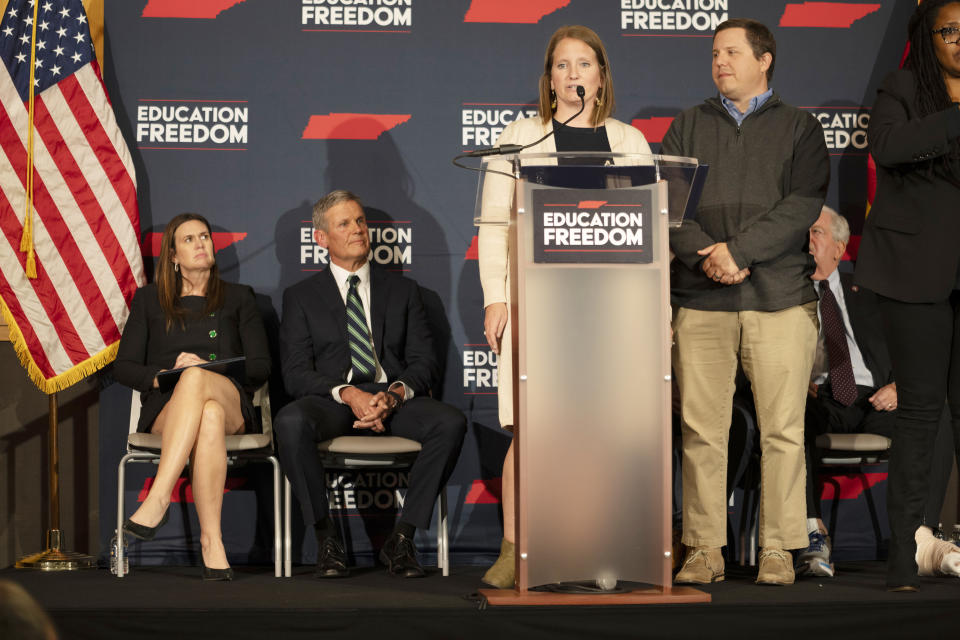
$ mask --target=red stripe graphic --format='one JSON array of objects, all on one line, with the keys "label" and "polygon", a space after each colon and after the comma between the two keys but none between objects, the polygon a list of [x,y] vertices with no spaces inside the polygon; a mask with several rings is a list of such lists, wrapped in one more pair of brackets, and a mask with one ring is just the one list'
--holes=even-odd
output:
[{"label": "red stripe graphic", "polygon": [[478,479],[474,480],[468,493],[464,500],[464,504],[496,504],[500,502],[502,493],[502,482],[501,478],[490,478],[488,479]]},{"label": "red stripe graphic", "polygon": [[[211,234],[215,250],[218,252],[223,249],[242,240],[247,236],[247,232],[214,232]],[[158,232],[152,232],[145,235],[141,249],[143,253],[152,257],[156,257],[160,255],[160,250],[162,237],[162,233]]]},{"label": "red stripe graphic", "polygon": [[498,23],[535,24],[545,16],[569,5],[571,0],[524,0],[520,3],[516,0],[472,0],[464,18],[464,23]]},{"label": "red stripe graphic", "polygon": [[[821,495],[821,500],[834,500],[837,496],[837,488],[839,488],[839,499],[856,499],[863,493],[864,485],[859,475],[826,475],[824,479],[823,487]],[[864,473],[868,486],[872,487],[888,478],[888,473]]]},{"label": "red stripe graphic", "polygon": [[374,114],[352,113],[331,113],[327,115],[312,115],[302,134],[302,139],[339,139],[372,140],[378,139],[382,134],[410,120],[411,114]]},{"label": "red stripe graphic", "polygon": [[[70,276],[82,294],[84,302],[105,343],[110,344],[119,338],[120,333],[102,293],[81,252],[36,169],[34,169],[34,206],[50,237],[58,242],[57,249]],[[0,120],[0,143],[25,190],[26,151],[4,111]],[[57,305],[63,312],[63,319],[54,314],[50,316],[56,327],[60,321],[69,322],[65,311],[59,302],[59,293],[52,286],[49,295],[57,298]],[[67,349],[77,364],[90,356],[80,343],[82,356],[78,361],[72,348]],[[38,276],[42,262],[37,255]],[[20,227],[19,220],[15,224]]]},{"label": "red stripe graphic", "polygon": [[631,125],[642,132],[648,143],[661,143],[673,119],[673,117],[653,117],[642,119],[633,119]]},{"label": "red stripe graphic", "polygon": [[850,260],[854,261],[857,259],[859,247],[862,237],[861,235],[851,235],[848,242],[846,250],[840,260]]},{"label": "red stripe graphic", "polygon": [[[190,503],[194,502],[191,482],[186,478],[179,478],[176,482],[170,497],[172,503],[179,503],[183,502]],[[247,482],[245,478],[228,478],[225,480],[223,493],[225,494],[232,490],[236,490],[245,486]],[[144,480],[144,484],[137,496],[137,502],[144,502],[154,481],[152,477]]]},{"label": "red stripe graphic", "polygon": [[467,260],[479,260],[478,247],[478,236],[474,235],[472,238],[471,243],[466,252],[464,259]]},{"label": "red stripe graphic", "polygon": [[72,75],[60,82],[59,87],[93,151],[114,188],[132,223],[137,227],[139,219],[136,197],[136,188],[131,177],[114,149],[113,144],[101,125],[99,120],[75,76]]},{"label": "red stripe graphic", "polygon": [[[131,291],[137,289],[137,283],[113,230],[107,222],[102,207],[87,183],[72,154],[66,153],[59,153],[50,155],[75,199],[77,208],[86,220],[117,281],[119,288],[124,291]],[[52,149],[66,147],[67,143],[62,137],[43,100],[35,100],[35,125],[47,148]]]},{"label": "red stripe graphic", "polygon": [[833,2],[804,2],[799,4],[795,3],[787,4],[779,24],[780,27],[849,28],[856,21],[879,10],[881,6],[879,3],[864,3],[856,4]]},{"label": "red stripe graphic", "polygon": [[600,207],[604,205],[608,201],[599,201],[585,200],[579,202],[577,206],[580,210],[587,209],[595,209]]},{"label": "red stripe graphic", "polygon": [[159,18],[180,18],[213,19],[220,13],[242,3],[246,0],[149,0],[142,13],[142,17]]},{"label": "red stripe graphic", "polygon": [[[37,260],[37,278],[28,281],[40,303],[50,323],[58,328],[57,338],[73,364],[81,362],[89,356],[55,288],[41,262]],[[26,270],[26,254],[19,251],[19,245],[22,228],[5,197],[3,198],[2,207],[3,214],[0,218],[0,229],[14,252],[22,269]],[[36,348],[37,352],[44,353],[43,348],[38,336],[34,335],[34,343],[29,343],[32,349]],[[21,329],[30,325],[25,316],[18,316],[17,323]],[[55,374],[48,360],[45,364],[46,369],[40,368],[47,374]],[[39,368],[41,364],[35,357],[35,362]],[[11,302],[16,296],[11,296]]]}]

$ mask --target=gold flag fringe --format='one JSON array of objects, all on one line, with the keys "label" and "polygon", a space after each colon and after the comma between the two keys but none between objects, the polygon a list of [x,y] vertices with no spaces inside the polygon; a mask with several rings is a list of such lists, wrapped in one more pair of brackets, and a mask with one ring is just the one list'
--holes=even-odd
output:
[{"label": "gold flag fringe", "polygon": [[47,394],[55,393],[71,386],[106,366],[115,359],[119,345],[119,339],[98,353],[61,374],[48,379],[34,362],[21,331],[5,302],[0,297],[0,309],[7,323],[11,341],[20,362],[26,370],[27,375],[40,391]]}]

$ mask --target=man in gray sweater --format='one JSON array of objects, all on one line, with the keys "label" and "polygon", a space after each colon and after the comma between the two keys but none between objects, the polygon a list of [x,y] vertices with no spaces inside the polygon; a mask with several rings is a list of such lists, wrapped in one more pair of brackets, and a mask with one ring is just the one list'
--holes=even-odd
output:
[{"label": "man in gray sweater", "polygon": [[784,103],[770,87],[777,47],[769,28],[754,20],[733,19],[720,24],[714,33],[712,75],[720,95],[679,114],[663,140],[662,153],[696,158],[711,166],[696,216],[671,233],[671,248],[676,256],[671,272],[675,338],[674,369],[681,397],[683,444],[683,542],[689,549],[675,583],[706,583],[724,580],[724,563],[720,548],[726,544],[726,466],[727,442],[738,361],[750,380],[757,409],[762,455],[762,498],[760,508],[760,560],[758,584],[791,584],[795,577],[789,550],[808,546],[805,523],[804,408],[818,332],[817,296],[810,279],[816,265],[807,250],[807,231],[819,215],[828,186],[830,169],[822,128],[813,116]]}]

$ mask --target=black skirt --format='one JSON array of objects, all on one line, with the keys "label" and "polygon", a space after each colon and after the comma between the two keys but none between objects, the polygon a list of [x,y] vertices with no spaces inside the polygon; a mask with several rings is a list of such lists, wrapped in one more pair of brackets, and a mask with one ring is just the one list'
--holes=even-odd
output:
[{"label": "black skirt", "polygon": [[[137,430],[142,433],[149,433],[156,419],[172,396],[174,389],[163,391],[156,389],[151,389],[141,394],[142,405]],[[255,409],[252,402],[252,397],[233,377],[227,377],[238,390],[241,404],[241,411],[244,421],[244,433],[261,433],[262,429],[258,413]]]}]

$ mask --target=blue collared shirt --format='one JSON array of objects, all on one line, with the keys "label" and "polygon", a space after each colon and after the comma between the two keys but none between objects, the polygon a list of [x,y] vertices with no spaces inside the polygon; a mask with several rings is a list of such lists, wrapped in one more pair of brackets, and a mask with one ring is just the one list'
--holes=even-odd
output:
[{"label": "blue collared shirt", "polygon": [[727,111],[735,120],[739,127],[746,117],[753,113],[769,99],[773,93],[773,89],[771,88],[765,92],[756,96],[750,100],[747,110],[741,114],[734,102],[722,95],[720,96],[721,102]]}]

